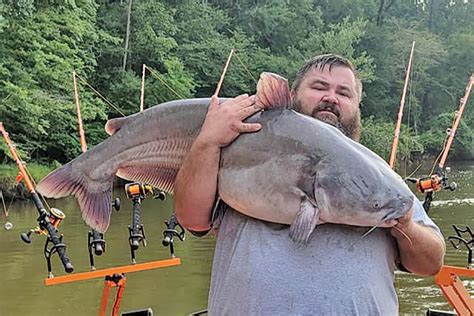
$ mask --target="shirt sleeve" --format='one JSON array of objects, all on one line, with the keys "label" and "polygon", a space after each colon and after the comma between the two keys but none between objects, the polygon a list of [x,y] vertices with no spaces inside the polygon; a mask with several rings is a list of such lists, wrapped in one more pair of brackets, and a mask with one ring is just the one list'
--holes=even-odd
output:
[{"label": "shirt sleeve", "polygon": [[421,225],[432,228],[444,242],[444,238],[439,228],[432,220],[428,215],[424,209],[421,201],[415,196],[414,198],[413,215],[413,221]]}]

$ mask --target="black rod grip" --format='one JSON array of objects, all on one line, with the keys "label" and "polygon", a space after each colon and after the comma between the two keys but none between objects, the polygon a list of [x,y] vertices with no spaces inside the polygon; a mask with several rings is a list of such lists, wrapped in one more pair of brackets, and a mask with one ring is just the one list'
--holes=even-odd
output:
[{"label": "black rod grip", "polygon": [[61,238],[58,231],[51,223],[49,219],[48,214],[41,201],[38,194],[36,192],[32,192],[32,198],[37,208],[40,215],[39,220],[40,228],[48,230],[49,237],[54,246],[56,246],[57,252],[63,265],[65,269],[65,272],[69,273],[73,272],[74,268],[69,259],[66,253],[66,246],[61,242]]}]

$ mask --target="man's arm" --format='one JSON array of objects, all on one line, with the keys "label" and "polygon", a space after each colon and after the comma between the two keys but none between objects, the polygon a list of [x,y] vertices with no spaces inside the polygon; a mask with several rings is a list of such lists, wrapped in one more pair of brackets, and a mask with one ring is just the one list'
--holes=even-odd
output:
[{"label": "man's arm", "polygon": [[206,118],[200,133],[195,141],[180,170],[175,181],[174,200],[174,207],[178,221],[186,228],[193,231],[205,231],[211,228],[211,215],[212,207],[215,201],[217,189],[217,178],[221,148],[229,144],[243,132],[255,132],[261,128],[260,124],[249,124],[241,122],[246,118],[261,109],[254,106],[255,96],[249,96],[245,94],[218,105],[218,97],[212,97]]},{"label": "man's arm", "polygon": [[[401,262],[406,269],[413,273],[421,275],[434,275],[438,273],[444,261],[445,248],[445,244],[441,237],[435,232],[433,228],[421,225],[413,220],[413,210],[412,210],[404,216],[398,219],[398,223],[394,226],[399,229],[392,228],[391,232],[397,241],[400,253]],[[401,230],[404,234],[399,231]]]}]

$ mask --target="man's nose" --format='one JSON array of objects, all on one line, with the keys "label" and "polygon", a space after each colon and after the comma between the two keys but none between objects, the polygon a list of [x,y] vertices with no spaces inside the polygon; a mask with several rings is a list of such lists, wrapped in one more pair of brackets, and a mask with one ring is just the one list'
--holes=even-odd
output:
[{"label": "man's nose", "polygon": [[323,96],[322,101],[338,105],[338,100],[334,92],[329,91]]}]

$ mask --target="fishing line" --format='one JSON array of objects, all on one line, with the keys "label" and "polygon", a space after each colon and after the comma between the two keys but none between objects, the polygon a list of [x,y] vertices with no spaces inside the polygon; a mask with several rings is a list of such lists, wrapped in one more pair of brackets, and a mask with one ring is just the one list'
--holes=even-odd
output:
[{"label": "fishing line", "polygon": [[6,208],[3,192],[0,188],[0,196],[2,200],[3,207],[3,211],[5,218],[5,220],[8,220],[8,209]]},{"label": "fishing line", "polygon": [[240,58],[237,53],[236,51],[235,55],[237,59],[246,72],[250,75],[250,77],[254,80],[255,84],[257,84],[257,80],[256,79],[245,65]]},{"label": "fishing line", "polygon": [[[8,215],[9,217],[9,213],[8,209],[10,208],[6,208],[3,192],[4,191],[0,190],[0,196],[2,200],[4,217],[5,217],[4,229],[7,230],[7,231],[12,229],[13,228],[13,224],[9,221]],[[11,202],[10,205],[11,207]]]},{"label": "fishing line", "polygon": [[411,178],[419,169],[422,165],[423,164],[419,164],[415,169],[409,176],[405,177],[405,179],[407,178]]},{"label": "fishing line", "polygon": [[98,91],[93,87],[84,79],[76,73],[76,77],[80,80],[92,90],[104,101],[110,106],[123,116],[125,116],[125,114],[116,106]]},{"label": "fishing line", "polygon": [[[31,181],[35,188],[36,188],[37,185],[32,174],[31,174],[23,161],[24,161],[21,157],[19,152],[16,152],[17,155],[23,165],[23,167]],[[50,210],[50,206],[49,205],[45,199],[41,194],[38,194],[41,198],[45,204],[48,210]],[[10,204],[10,207],[13,201],[13,197],[12,200]],[[14,146],[13,142],[12,143]],[[15,146],[16,148],[16,145]]]},{"label": "fishing line", "polygon": [[144,65],[146,69],[148,69],[150,73],[151,74],[156,78],[162,83],[171,91],[180,99],[184,99],[184,97],[183,97],[178,93],[170,86],[161,78],[160,77],[156,72],[146,65]]}]

